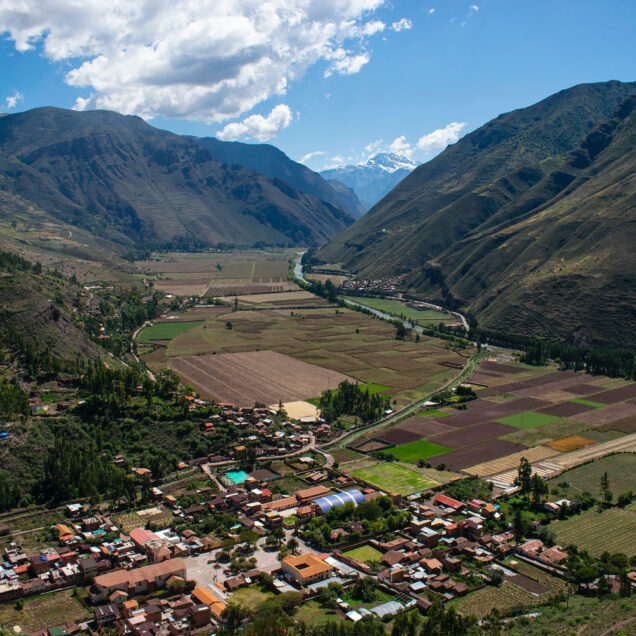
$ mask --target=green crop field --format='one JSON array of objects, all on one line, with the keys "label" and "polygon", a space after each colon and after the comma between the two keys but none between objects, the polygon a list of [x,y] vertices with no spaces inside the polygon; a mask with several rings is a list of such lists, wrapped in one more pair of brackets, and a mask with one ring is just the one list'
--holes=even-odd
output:
[{"label": "green crop field", "polygon": [[495,421],[522,429],[528,429],[538,427],[556,421],[561,418],[556,416],[539,413],[532,411],[527,411],[525,412],[500,418]]},{"label": "green crop field", "polygon": [[176,337],[198,325],[202,321],[185,321],[181,322],[166,322],[158,323],[141,331],[137,338],[137,342],[146,343],[153,340],[171,340]]},{"label": "green crop field", "polygon": [[420,440],[394,447],[389,452],[402,461],[415,463],[420,459],[424,459],[450,451],[451,449],[443,446],[431,443],[425,440]]},{"label": "green crop field", "polygon": [[382,553],[376,549],[369,545],[363,545],[359,547],[343,553],[346,556],[355,559],[360,562],[365,563],[370,563],[380,561],[382,557]]},{"label": "green crop field", "polygon": [[607,404],[578,398],[570,401],[579,404],[591,406],[596,408],[600,408],[606,406],[607,406]]},{"label": "green crop field", "polygon": [[374,486],[387,492],[396,492],[402,495],[406,495],[431,488],[440,484],[416,472],[395,464],[387,462],[376,464],[368,467],[359,469],[353,472],[353,476],[372,484]]},{"label": "green crop field", "polygon": [[396,316],[405,316],[407,320],[455,322],[457,319],[452,315],[447,313],[434,310],[419,310],[411,308],[400,302],[383,298],[355,297],[346,297],[346,299]]},{"label": "green crop field", "polygon": [[567,497],[587,491],[595,495],[600,494],[600,481],[603,474],[607,472],[611,490],[615,499],[622,493],[629,491],[636,491],[636,453],[620,453],[607,456],[564,472],[550,481],[550,486],[554,487],[557,483],[567,482],[569,485],[565,493]]},{"label": "green crop field", "polygon": [[629,555],[636,554],[636,512],[619,508],[612,508],[599,512],[594,508],[564,520],[551,523],[549,527],[555,533],[558,544],[564,546],[574,544],[581,550],[587,550],[592,556],[599,557],[605,550],[611,553],[620,552]]},{"label": "green crop field", "polygon": [[519,606],[530,606],[542,602],[545,596],[538,596],[509,582],[506,582],[498,588],[489,586],[467,595],[453,600],[449,604],[462,614],[467,615],[473,614],[481,618],[487,615],[493,607],[501,611]]}]

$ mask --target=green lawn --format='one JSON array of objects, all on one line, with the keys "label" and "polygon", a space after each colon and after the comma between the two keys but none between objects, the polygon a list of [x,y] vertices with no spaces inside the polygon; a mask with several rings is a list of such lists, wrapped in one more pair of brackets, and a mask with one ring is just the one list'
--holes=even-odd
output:
[{"label": "green lawn", "polygon": [[272,592],[268,592],[264,591],[257,586],[252,585],[237,590],[231,594],[229,600],[238,604],[252,611],[254,611],[267,600],[272,598],[276,595]]},{"label": "green lawn", "polygon": [[50,402],[59,401],[63,398],[60,394],[56,393],[49,393],[41,395],[41,398],[43,402]]},{"label": "green lawn", "polygon": [[579,398],[572,400],[570,401],[579,404],[591,406],[596,408],[600,408],[606,406],[608,404],[596,402]]},{"label": "green lawn", "polygon": [[168,322],[158,323],[141,331],[137,338],[137,342],[145,343],[154,340],[170,340],[188,331],[203,321],[184,321],[182,322]]},{"label": "green lawn", "polygon": [[331,622],[340,622],[341,618],[334,610],[328,610],[320,606],[317,602],[312,600],[305,603],[300,607],[295,615],[296,620],[304,623],[310,627],[321,625]]},{"label": "green lawn", "polygon": [[529,429],[545,425],[552,422],[557,421],[560,417],[529,411],[500,418],[495,421],[522,429]]},{"label": "green lawn", "polygon": [[421,411],[416,414],[419,416],[446,417],[450,416],[453,414],[437,409],[433,409],[431,410],[425,411]]},{"label": "green lawn", "polygon": [[369,545],[363,545],[359,547],[343,553],[346,556],[355,559],[360,562],[365,563],[370,563],[381,560],[382,556],[381,552]]},{"label": "green lawn", "polygon": [[443,446],[431,443],[425,440],[417,441],[397,446],[388,451],[401,461],[415,463],[420,459],[424,459],[450,451],[451,449]]},{"label": "green lawn", "polygon": [[382,298],[354,297],[347,297],[348,300],[397,316],[405,316],[407,320],[413,320],[426,321],[433,320],[437,322],[455,320],[455,317],[450,314],[433,310],[426,310],[420,311],[416,309],[410,308],[400,302]]},{"label": "green lawn", "polygon": [[419,473],[388,461],[354,471],[353,476],[363,480],[387,492],[396,492],[402,495],[406,495],[431,488],[440,484],[439,483],[427,478]]}]

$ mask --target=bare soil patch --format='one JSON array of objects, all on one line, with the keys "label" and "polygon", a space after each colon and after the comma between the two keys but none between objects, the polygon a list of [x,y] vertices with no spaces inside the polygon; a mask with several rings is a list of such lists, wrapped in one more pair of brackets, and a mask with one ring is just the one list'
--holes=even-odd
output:
[{"label": "bare soil patch", "polygon": [[454,430],[453,428],[446,425],[435,418],[414,416],[409,418],[390,428],[376,435],[377,438],[398,445],[416,441],[434,435]]},{"label": "bare soil patch", "polygon": [[521,458],[525,457],[530,463],[542,461],[560,454],[558,451],[544,446],[536,446],[494,459],[487,461],[469,467],[464,471],[481,477],[493,475],[518,468]]},{"label": "bare soil patch", "polygon": [[598,393],[599,387],[591,384],[585,383],[580,383],[582,384],[577,384],[563,388],[563,390],[578,396],[587,395],[594,393]]},{"label": "bare soil patch", "polygon": [[590,400],[608,404],[612,404],[626,400],[636,398],[636,383],[632,383],[632,384],[614,389],[593,394],[589,396]]},{"label": "bare soil patch", "polygon": [[620,403],[601,408],[594,408],[593,410],[576,416],[577,420],[594,427],[604,425],[612,422],[617,421],[636,414],[636,405],[625,403]]},{"label": "bare soil patch", "polygon": [[533,579],[521,574],[511,575],[505,576],[505,580],[534,594],[541,595],[551,591],[549,588]]},{"label": "bare soil patch", "polygon": [[486,462],[518,452],[522,451],[526,448],[522,445],[503,440],[496,439],[469,446],[453,452],[440,455],[434,457],[433,465],[437,465],[442,462],[448,467],[454,470],[462,470],[462,469],[480,462]]},{"label": "bare soil patch", "polygon": [[540,412],[561,417],[568,417],[594,409],[595,407],[588,405],[571,402],[566,402],[561,404],[557,404],[543,409]]},{"label": "bare soil patch", "polygon": [[492,361],[485,361],[480,363],[480,371],[487,374],[500,376],[511,375],[522,373],[526,370],[522,368],[508,365]]},{"label": "bare soil patch", "polygon": [[485,389],[479,391],[479,397],[488,397],[506,392],[516,392],[531,387],[535,387],[543,385],[562,379],[567,376],[571,379],[575,377],[574,372],[560,371],[550,372],[537,376],[514,382],[503,384]]},{"label": "bare soil patch", "polygon": [[610,430],[622,432],[627,434],[636,432],[636,415],[634,416],[630,416],[598,427],[598,430],[605,431]]},{"label": "bare soil patch", "polygon": [[318,395],[324,390],[336,388],[339,382],[353,379],[342,374],[307,363],[274,351],[244,352],[242,353],[173,358],[169,365],[187,381],[192,383],[202,394],[213,396],[222,401],[251,407],[256,401],[267,404],[298,401]]},{"label": "bare soil patch", "polygon": [[506,434],[518,430],[514,427],[492,421],[471,426],[434,436],[428,439],[430,442],[451,448],[456,449],[493,439]]}]

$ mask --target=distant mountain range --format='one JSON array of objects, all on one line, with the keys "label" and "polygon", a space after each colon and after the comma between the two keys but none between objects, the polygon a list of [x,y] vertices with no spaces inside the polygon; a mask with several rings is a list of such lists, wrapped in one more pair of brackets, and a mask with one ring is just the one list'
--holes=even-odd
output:
[{"label": "distant mountain range", "polygon": [[360,200],[364,213],[379,201],[416,168],[417,164],[407,157],[390,153],[379,153],[360,165],[348,165],[322,171],[320,175],[336,188],[335,182],[339,182],[352,189]]},{"label": "distant mountain range", "polygon": [[[42,209],[54,219],[89,232],[113,244],[129,249],[139,245],[212,244],[223,242],[250,245],[260,242],[274,244],[320,245],[353,222],[353,217],[340,207],[305,190],[299,190],[280,176],[286,157],[278,152],[278,172],[271,170],[272,177],[215,158],[207,147],[211,140],[196,140],[153,128],[139,118],[106,111],[77,112],[55,108],[39,108],[0,118],[0,189]],[[343,199],[319,177],[299,164],[287,160],[289,173],[307,189],[336,201]]]},{"label": "distant mountain range", "polygon": [[317,253],[324,261],[339,262],[362,277],[404,275],[404,287],[417,294],[474,312],[483,326],[501,330],[550,336],[558,334],[573,343],[609,343],[636,346],[636,114],[636,83],[611,82],[581,85],[558,93],[530,107],[504,114],[468,135],[429,162],[418,168],[367,214]]}]

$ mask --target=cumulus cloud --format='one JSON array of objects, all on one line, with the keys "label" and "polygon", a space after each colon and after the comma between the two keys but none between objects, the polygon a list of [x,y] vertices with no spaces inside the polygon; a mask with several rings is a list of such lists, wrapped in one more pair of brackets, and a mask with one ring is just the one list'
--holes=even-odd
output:
[{"label": "cumulus cloud", "polygon": [[469,6],[470,11],[475,12],[479,11],[479,6],[475,4],[473,4]]},{"label": "cumulus cloud", "polygon": [[415,149],[411,145],[406,139],[404,135],[395,139],[387,148],[388,152],[405,156],[411,158],[413,153]]},{"label": "cumulus cloud", "polygon": [[405,30],[411,30],[413,25],[412,21],[406,18],[401,18],[400,20],[392,23],[391,28],[393,31],[398,32]]},{"label": "cumulus cloud", "polygon": [[309,67],[322,61],[327,63],[327,75],[357,73],[370,59],[369,39],[387,28],[384,23],[373,18],[374,12],[389,0],[180,0],[141,0],[134,2],[127,0],[46,0],[20,0],[0,3],[0,33],[8,34],[18,52],[39,49],[48,60],[65,63],[69,69],[64,78],[69,85],[90,89],[90,96],[77,100],[76,109],[103,108],[150,117],[157,115],[213,122],[239,117],[267,99],[285,94],[290,84],[303,76]]},{"label": "cumulus cloud", "polygon": [[420,138],[417,143],[417,148],[427,153],[436,150],[445,148],[448,144],[456,142],[459,138],[461,130],[466,126],[466,122],[451,122],[446,127],[438,129]]},{"label": "cumulus cloud", "polygon": [[19,91],[15,91],[12,96],[11,94],[5,98],[6,106],[8,110],[14,109],[18,103],[23,101],[23,95]]},{"label": "cumulus cloud", "polygon": [[428,11],[428,13],[432,15],[433,14],[435,13],[435,8],[430,8]]},{"label": "cumulus cloud", "polygon": [[319,151],[314,151],[307,153],[301,157],[300,162],[301,163],[305,163],[311,159],[315,157],[324,155],[327,154],[323,151],[317,150]]},{"label": "cumulus cloud", "polygon": [[275,136],[289,125],[293,118],[292,112],[288,106],[284,104],[279,104],[273,108],[271,112],[265,117],[259,114],[252,115],[239,122],[233,122],[225,126],[222,130],[217,133],[217,137],[222,140],[235,140],[239,138],[247,137],[255,139],[259,141],[265,141]]}]

